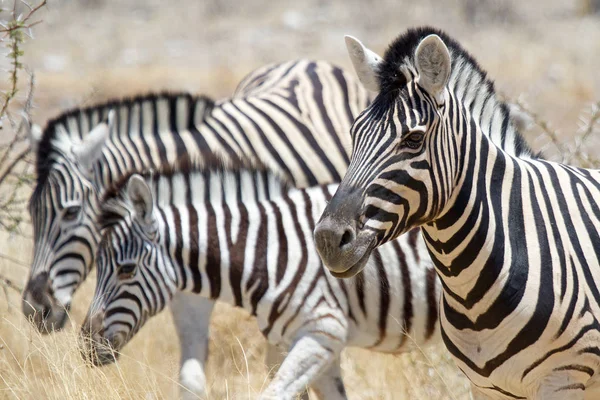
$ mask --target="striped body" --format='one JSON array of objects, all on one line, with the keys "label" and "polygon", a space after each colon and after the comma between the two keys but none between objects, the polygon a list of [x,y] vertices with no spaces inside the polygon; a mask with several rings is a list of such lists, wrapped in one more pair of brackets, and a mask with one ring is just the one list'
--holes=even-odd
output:
[{"label": "striped body", "polygon": [[[102,223],[107,226],[98,254],[98,283],[93,302],[84,326],[84,332],[96,334],[96,340],[109,342],[118,350],[132,337],[148,318],[164,308],[175,291],[193,292],[207,298],[217,299],[245,309],[256,317],[261,330],[270,343],[289,349],[293,362],[285,360],[267,392],[276,398],[291,398],[302,385],[311,385],[321,373],[339,362],[340,351],[346,346],[356,346],[384,352],[401,352],[427,343],[438,337],[437,311],[439,285],[423,242],[415,231],[375,251],[368,263],[371,267],[351,280],[345,281],[334,279],[322,265],[315,249],[312,234],[316,219],[336,189],[335,185],[286,191],[272,175],[242,170],[238,172],[199,172],[147,177],[154,201],[151,220],[140,221],[135,199],[122,193],[106,201]],[[325,351],[318,357],[295,346],[302,338],[315,340]],[[327,398],[343,398],[343,391],[320,393]],[[101,362],[112,361],[109,354],[96,354]],[[135,273],[124,274],[123,268],[130,268],[127,264],[135,264]],[[314,368],[302,367],[309,364],[319,366]],[[103,352],[92,348],[87,351]]]},{"label": "striped body", "polygon": [[[588,171],[545,161],[527,161],[514,158],[478,138],[480,132],[472,131],[461,138],[468,152],[456,192],[461,194],[444,215],[436,219],[436,223],[447,228],[438,229],[433,225],[423,226],[424,236],[440,275],[446,286],[441,312],[445,343],[461,368],[476,386],[493,398],[583,399],[586,387],[593,389],[600,366],[600,211],[597,201],[600,197],[600,171]],[[502,184],[497,184],[485,177],[501,173]],[[477,160],[474,152],[487,153],[485,158]],[[477,185],[464,183],[476,176]],[[470,209],[468,216],[460,215],[464,209]],[[452,240],[456,236],[468,238],[460,241]],[[598,393],[590,394],[586,398],[597,398]],[[470,202],[465,201],[468,196],[474,196]]]},{"label": "striped body", "polygon": [[[73,293],[85,278],[93,264],[93,257],[100,235],[93,223],[98,207],[98,199],[109,184],[130,170],[155,167],[176,161],[185,155],[195,158],[218,157],[227,161],[237,157],[267,167],[298,187],[339,181],[347,166],[349,143],[347,132],[354,117],[368,102],[366,92],[343,71],[324,62],[297,61],[264,68],[250,75],[240,86],[233,98],[215,103],[206,98],[187,95],[151,95],[69,112],[50,122],[36,145],[38,180],[30,201],[30,211],[34,227],[35,253],[25,300],[37,311],[48,316],[47,320],[36,321],[42,330],[60,327],[64,322],[64,307],[68,307]],[[89,132],[100,126],[111,109],[115,112],[114,125],[102,141],[90,137]],[[101,152],[89,152],[80,158],[75,150],[87,144],[100,148]]]},{"label": "striped body", "polygon": [[[419,225],[443,287],[440,315],[443,340],[459,366],[473,383],[477,399],[597,399],[597,375],[600,371],[600,219],[600,171],[585,170],[538,159],[523,145],[513,151],[500,147],[511,141],[521,142],[506,113],[506,105],[496,98],[491,82],[459,45],[441,32],[425,28],[408,32],[393,43],[379,66],[381,93],[353,125],[353,160],[336,196],[352,194],[359,199],[353,219],[362,223],[353,233],[356,238],[344,251],[354,250],[368,242],[359,255],[366,256],[375,248]],[[361,270],[334,263],[336,252],[324,247],[331,231],[327,226],[316,243],[329,262],[325,263],[344,277]],[[334,199],[324,214],[324,221],[338,229],[345,223],[333,223],[340,215]]]},{"label": "striped body", "polygon": [[[209,163],[215,156],[228,162],[238,158],[271,169],[293,185],[300,186],[339,181],[347,165],[349,142],[348,131],[353,118],[369,101],[365,90],[344,71],[325,62],[296,61],[266,67],[251,74],[241,83],[233,97],[216,103],[207,98],[182,94],[149,95],[68,112],[50,122],[41,137],[33,142],[37,156],[37,183],[29,205],[35,239],[34,258],[23,300],[23,310],[42,332],[58,329],[64,325],[73,294],[91,270],[101,233],[94,222],[98,212],[99,200],[108,186],[128,171],[155,167],[176,162],[183,156],[202,159]],[[181,383],[198,397],[204,394],[204,364],[207,354],[209,321],[213,303],[182,295],[174,299],[171,308],[181,344]],[[108,125],[105,121],[111,109],[114,113]]]}]

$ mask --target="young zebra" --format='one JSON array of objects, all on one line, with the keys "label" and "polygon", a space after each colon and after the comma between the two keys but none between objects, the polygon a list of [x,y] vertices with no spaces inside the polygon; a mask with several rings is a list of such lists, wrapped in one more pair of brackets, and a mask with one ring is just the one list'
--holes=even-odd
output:
[{"label": "young zebra", "polygon": [[[581,169],[537,159],[522,146],[516,157],[501,148],[493,138],[520,143],[507,116],[506,105],[495,96],[492,84],[471,57],[452,39],[433,28],[410,30],[393,42],[383,58],[354,57],[361,80],[376,84],[380,91],[373,104],[360,115],[352,127],[354,146],[349,169],[315,231],[316,243],[323,261],[339,277],[350,277],[366,268],[364,261],[374,249],[419,225],[443,286],[440,316],[444,342],[458,364],[471,381],[479,398],[508,399],[595,399],[600,365],[600,216],[600,171]],[[363,48],[360,54],[372,54]]]},{"label": "young zebra", "polygon": [[374,251],[367,264],[372,267],[348,281],[336,280],[323,267],[314,246],[312,234],[316,219],[336,189],[336,185],[290,190],[274,175],[263,171],[206,168],[198,171],[135,175],[114,185],[103,202],[99,225],[105,228],[96,258],[98,281],[92,304],[82,328],[82,351],[97,364],[114,362],[113,354],[124,346],[149,319],[163,309],[178,290],[239,306],[256,316],[260,329],[269,342],[290,351],[262,398],[291,399],[307,386],[311,386],[323,399],[346,399],[339,369],[339,354],[345,346],[357,346],[383,352],[400,352],[434,341],[438,336],[437,309],[440,288],[427,251],[417,232],[412,232]]},{"label": "young zebra", "polygon": [[[91,270],[100,234],[94,222],[98,211],[98,202],[107,186],[132,169],[150,168],[177,161],[183,156],[216,155],[227,160],[239,158],[259,164],[278,172],[294,185],[301,186],[339,181],[347,166],[349,142],[348,130],[353,119],[368,103],[368,96],[355,79],[342,70],[325,62],[295,61],[263,68],[251,74],[238,88],[234,97],[215,103],[207,98],[181,94],[147,95],[68,112],[50,122],[43,133],[34,130],[33,145],[36,154],[37,182],[29,203],[34,233],[34,258],[23,299],[23,312],[33,320],[42,333],[64,325],[73,294]],[[173,315],[181,341],[182,384],[200,396],[204,390],[203,366],[206,358],[208,326],[212,303],[182,296],[172,303]],[[107,122],[107,116],[112,109],[114,117]]]}]

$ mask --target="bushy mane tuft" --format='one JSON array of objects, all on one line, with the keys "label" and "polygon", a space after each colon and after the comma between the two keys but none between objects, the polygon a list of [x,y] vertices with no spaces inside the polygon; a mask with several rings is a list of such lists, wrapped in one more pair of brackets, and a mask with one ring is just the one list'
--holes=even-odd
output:
[{"label": "bushy mane tuft", "polygon": [[378,74],[379,85],[384,96],[388,95],[394,91],[403,88],[407,83],[406,77],[400,72],[403,65],[415,65],[414,59],[415,51],[422,40],[429,35],[434,34],[439,36],[444,42],[451,53],[452,65],[452,75],[464,71],[472,76],[479,75],[481,83],[492,96],[496,102],[499,109],[507,123],[513,125],[514,129],[517,156],[522,155],[533,156],[533,152],[510,119],[510,111],[508,105],[497,96],[494,84],[477,62],[459,43],[444,32],[436,28],[426,26],[409,29],[394,40],[389,46],[384,55],[383,60],[379,67]]},{"label": "bushy mane tuft", "polygon": [[99,121],[106,121],[110,109],[129,108],[137,104],[162,100],[173,102],[182,98],[187,99],[190,105],[195,105],[199,103],[204,103],[202,118],[207,115],[211,111],[214,106],[214,101],[206,96],[194,96],[185,92],[160,92],[158,93],[151,93],[116,99],[112,99],[102,103],[82,108],[76,108],[69,110],[50,120],[43,131],[41,140],[37,147],[36,162],[37,185],[43,184],[46,180],[49,172],[52,168],[53,162],[52,154],[56,151],[52,143],[57,136],[58,132],[58,127],[68,125],[69,121],[75,121],[79,127],[78,132],[70,132],[68,133],[80,139],[89,132],[82,132],[82,122],[84,119],[91,120],[91,116],[99,116]]},{"label": "bushy mane tuft", "polygon": [[404,33],[397,37],[388,47],[383,57],[383,61],[380,66],[378,73],[379,84],[382,92],[386,92],[392,90],[405,86],[407,82],[405,76],[400,73],[400,67],[406,64],[407,60],[414,66],[414,55],[417,48],[421,41],[426,37],[432,34],[438,35],[444,42],[452,54],[452,70],[456,68],[458,63],[462,60],[466,61],[470,68],[478,72],[481,76],[486,77],[486,72],[482,70],[477,62],[459,43],[444,32],[436,28],[428,26],[409,29]]}]

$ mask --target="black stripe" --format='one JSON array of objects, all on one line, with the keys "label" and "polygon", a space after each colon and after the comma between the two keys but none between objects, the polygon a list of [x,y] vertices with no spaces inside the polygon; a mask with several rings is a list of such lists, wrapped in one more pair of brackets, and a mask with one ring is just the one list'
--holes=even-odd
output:
[{"label": "black stripe", "polygon": [[[413,299],[411,280],[410,274],[405,255],[402,249],[397,241],[391,241],[392,245],[397,257],[401,272],[401,278],[402,280],[401,285],[404,294],[402,318],[403,329],[407,336],[411,333],[413,314],[412,297]],[[404,335],[403,337],[402,344],[404,341]]]}]

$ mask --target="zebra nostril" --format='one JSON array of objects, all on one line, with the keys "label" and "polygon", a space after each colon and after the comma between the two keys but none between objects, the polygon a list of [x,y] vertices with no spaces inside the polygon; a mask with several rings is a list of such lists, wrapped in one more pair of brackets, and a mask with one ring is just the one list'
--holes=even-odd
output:
[{"label": "zebra nostril", "polygon": [[43,306],[45,307],[42,310],[42,318],[44,319],[48,319],[52,313],[52,311],[51,307],[47,306]]},{"label": "zebra nostril", "polygon": [[351,229],[346,229],[341,237],[340,244],[339,242],[339,247],[342,248],[351,243],[355,239],[355,235]]}]

